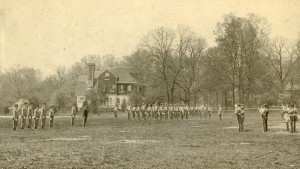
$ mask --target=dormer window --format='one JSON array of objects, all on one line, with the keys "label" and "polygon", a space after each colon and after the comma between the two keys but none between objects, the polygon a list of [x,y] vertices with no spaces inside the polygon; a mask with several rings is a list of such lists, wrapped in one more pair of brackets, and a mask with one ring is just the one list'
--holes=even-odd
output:
[{"label": "dormer window", "polygon": [[109,77],[110,75],[107,71],[105,74],[105,80],[109,80]]}]

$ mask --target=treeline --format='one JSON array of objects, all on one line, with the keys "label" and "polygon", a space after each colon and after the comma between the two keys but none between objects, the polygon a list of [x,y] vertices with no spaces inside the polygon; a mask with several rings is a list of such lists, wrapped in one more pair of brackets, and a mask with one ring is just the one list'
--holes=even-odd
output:
[{"label": "treeline", "polygon": [[292,42],[282,37],[272,38],[270,36],[271,27],[265,18],[250,14],[245,17],[238,17],[233,14],[229,14],[224,17],[223,22],[218,22],[214,31],[216,46],[212,47],[207,47],[205,39],[197,34],[188,27],[183,26],[179,26],[175,29],[164,27],[160,27],[155,29],[144,36],[136,50],[133,54],[125,58],[128,65],[134,65],[143,75],[148,85],[148,99],[171,103],[198,104],[221,104],[227,106],[232,106],[237,103],[241,103],[250,106],[265,103],[272,105],[284,103],[294,103],[299,101],[299,93],[295,89],[299,90],[300,78],[298,73],[300,69],[300,62],[299,58],[300,50],[300,41],[296,42]]},{"label": "treeline", "polygon": [[85,56],[79,62],[75,62],[71,68],[58,67],[52,75],[42,78],[39,70],[25,67],[16,67],[0,74],[0,108],[9,107],[19,99],[27,99],[37,104],[45,102],[53,105],[62,110],[68,109],[76,100],[76,83],[79,76],[87,73],[86,65],[88,58],[92,59],[96,64],[98,70],[110,66],[128,66],[133,67],[141,73],[143,81],[147,86],[146,98],[142,99],[136,95],[132,96],[140,99],[131,99],[138,101],[144,100],[148,103],[155,103],[159,102],[172,104],[181,103],[194,105],[199,104],[204,104],[232,106],[237,103],[241,103],[251,106],[263,103],[267,103],[272,105],[299,101],[300,67],[300,40],[292,42],[282,37],[270,38],[271,27],[266,19],[252,14],[245,17],[240,17],[233,14],[224,15],[223,20],[217,24],[214,31],[216,46],[208,47],[206,40],[189,27],[180,25],[175,29],[167,27],[159,27],[145,34],[132,54],[121,59],[116,59],[112,55],[98,56]]},{"label": "treeline", "polygon": [[76,88],[78,77],[81,75],[87,75],[87,62],[88,58],[92,59],[97,65],[97,70],[101,67],[107,67],[113,65],[118,65],[119,61],[115,59],[113,55],[95,56],[90,56],[90,55],[82,58],[80,61],[76,62],[68,69],[64,66],[57,67],[55,72],[51,74],[44,78],[42,78],[41,72],[37,69],[19,66],[14,67],[4,72],[0,72],[0,106],[1,112],[5,112],[8,113],[9,109],[14,104],[21,99],[26,100],[35,104],[36,107],[43,103],[47,103],[48,107],[53,104],[58,111],[70,111],[70,107],[75,103],[77,98],[76,93]]}]

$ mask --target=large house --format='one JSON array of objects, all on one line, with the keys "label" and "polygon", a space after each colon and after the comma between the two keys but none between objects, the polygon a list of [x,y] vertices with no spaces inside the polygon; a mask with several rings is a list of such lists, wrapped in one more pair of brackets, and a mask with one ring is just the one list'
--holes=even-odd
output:
[{"label": "large house", "polygon": [[89,91],[93,91],[97,95],[98,103],[105,103],[111,106],[115,106],[116,105],[120,106],[123,101],[128,102],[131,95],[136,92],[144,96],[146,91],[146,87],[141,81],[141,75],[136,71],[132,68],[128,67],[109,67],[102,70],[95,70],[95,63],[88,63],[88,68],[87,75],[79,77],[77,81],[76,91],[77,99],[77,103],[80,108],[83,102],[83,101],[87,100],[89,96]]}]

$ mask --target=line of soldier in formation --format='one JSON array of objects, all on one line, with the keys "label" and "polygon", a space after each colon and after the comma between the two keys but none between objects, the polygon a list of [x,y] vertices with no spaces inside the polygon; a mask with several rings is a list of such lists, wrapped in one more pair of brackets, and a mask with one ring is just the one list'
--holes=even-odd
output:
[{"label": "line of soldier in formation", "polygon": [[[47,114],[46,107],[46,103],[44,103],[42,107],[36,106],[35,108],[32,102],[28,105],[26,101],[23,106],[20,109],[17,103],[14,107],[13,110],[13,119],[12,117],[13,123],[13,130],[15,131],[18,125],[19,117],[21,118],[21,129],[24,129],[26,124],[26,121],[28,121],[28,123],[27,127],[30,128],[34,125],[34,128],[37,129],[39,124],[39,120],[41,119],[41,128],[44,128],[46,123]],[[49,122],[49,126],[52,127],[53,126],[54,118],[54,107],[50,105],[50,109],[48,111],[48,116],[50,120]]]},{"label": "line of soldier in formation", "polygon": [[[281,115],[281,118],[285,121],[287,129],[286,129],[288,132],[290,127],[291,129],[291,133],[295,133],[296,131],[296,122],[298,121],[298,117],[297,116],[298,110],[295,105],[285,105],[287,106],[282,105],[282,109],[283,111]],[[245,131],[244,130],[245,112],[244,107],[240,104],[235,106],[235,113],[237,117],[238,123],[239,132]],[[269,108],[270,107],[265,104],[263,106],[258,108],[260,115],[261,113],[263,128],[263,132],[267,132],[268,130],[268,125],[267,120],[268,122],[268,116],[270,112]]]},{"label": "line of soldier in formation", "polygon": [[[219,119],[222,120],[223,108],[222,106],[216,107],[209,106],[207,105],[191,107],[193,106],[186,106],[182,105],[178,106],[177,105],[173,106],[163,106],[151,105],[145,106],[147,105],[143,105],[141,106],[127,106],[127,107],[126,111],[128,116],[128,120],[146,120],[150,119],[163,120],[172,119],[170,120],[177,119],[189,119],[190,116],[194,117],[207,118],[207,117],[211,118],[211,115],[213,111],[217,111],[218,113]],[[114,111],[115,113],[115,117],[117,117],[116,113],[117,109],[115,107]]]},{"label": "line of soldier in formation", "polygon": [[[201,117],[207,118],[207,115],[210,119],[213,111],[217,111],[220,121],[222,120],[223,110],[223,106],[215,107],[206,105],[193,107],[186,106],[180,105],[182,106],[167,106],[147,105],[149,106],[144,105],[140,106],[127,106],[126,111],[128,115],[128,120],[148,120],[154,119],[158,120],[177,119],[189,119],[189,116],[203,118]],[[20,109],[17,103],[13,110],[13,130],[17,130],[16,129],[18,125],[19,117],[21,117],[21,129],[24,129],[27,120],[28,122],[27,128],[31,128],[33,124],[36,130],[41,118],[41,126],[42,130],[45,127],[47,115],[46,106],[45,102],[42,107],[37,106],[34,108],[33,102],[28,105],[26,101],[25,103]],[[281,116],[284,120],[286,124],[287,130],[289,130],[293,133],[296,132],[296,123],[298,120],[297,114],[298,110],[295,105],[282,105],[283,112]],[[237,117],[238,123],[239,132],[244,131],[245,111],[243,106],[239,104],[235,106],[235,110],[234,111]],[[268,116],[270,111],[268,106],[265,104],[264,106],[258,108],[260,114],[261,114],[263,126],[263,131],[266,132],[268,131]],[[81,107],[83,118],[83,127],[87,126],[86,125],[89,109],[87,102],[84,102],[82,108]],[[78,112],[77,104],[73,104],[71,111],[71,125],[74,126],[76,116]],[[50,129],[53,126],[55,110],[51,105],[49,111],[48,109],[49,125]],[[117,106],[114,108],[115,118],[117,118],[118,114],[118,110]],[[19,109],[21,112],[21,116],[19,116]]]},{"label": "line of soldier in formation", "polygon": [[[23,106],[20,109],[17,103],[14,107],[13,110],[13,119],[12,117],[13,123],[13,130],[16,131],[18,125],[19,117],[21,120],[21,129],[23,129],[26,127],[26,123],[29,130],[33,125],[34,129],[37,129],[39,124],[40,118],[41,120],[41,128],[43,129],[45,126],[47,117],[50,119],[49,120],[49,128],[53,127],[55,111],[53,105],[51,105],[48,111],[48,117],[47,115],[47,111],[46,104],[45,102],[42,107],[36,106],[35,108],[33,103],[28,104],[26,101]],[[89,111],[89,107],[87,103],[88,102],[84,102],[82,108],[81,107],[83,119],[83,127],[87,126],[86,125],[88,115]],[[71,125],[73,126],[75,125],[75,121],[78,111],[77,104],[73,104],[72,108],[71,109]]]}]

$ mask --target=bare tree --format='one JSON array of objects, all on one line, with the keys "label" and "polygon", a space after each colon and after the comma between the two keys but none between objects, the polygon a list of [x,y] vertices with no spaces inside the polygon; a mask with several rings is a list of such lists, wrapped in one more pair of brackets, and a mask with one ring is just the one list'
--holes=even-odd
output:
[{"label": "bare tree", "polygon": [[173,47],[175,38],[175,34],[173,30],[169,28],[164,27],[160,27],[152,31],[147,35],[144,37],[141,43],[141,48],[148,52],[150,58],[149,58],[152,62],[154,67],[157,74],[158,80],[162,80],[166,93],[167,97],[167,102],[169,103],[171,102],[171,98],[173,94],[170,86],[172,86],[172,80],[170,74],[170,67],[169,63],[172,58]]},{"label": "bare tree", "polygon": [[241,72],[243,61],[240,54],[241,53],[241,49],[240,45],[242,33],[242,18],[234,16],[233,14],[229,14],[224,17],[224,22],[220,23],[217,24],[217,28],[215,32],[217,36],[216,40],[218,44],[219,49],[224,60],[225,61],[224,66],[228,67],[225,69],[228,73],[228,76],[231,82],[232,90],[232,103],[234,106],[236,99],[235,90],[238,83],[242,83],[240,74]]},{"label": "bare tree", "polygon": [[250,96],[253,92],[253,88],[255,84],[255,79],[259,78],[259,72],[261,72],[262,64],[261,66],[262,61],[264,64],[264,56],[261,51],[266,45],[269,39],[268,39],[270,27],[266,19],[253,14],[249,14],[247,18],[244,19],[243,24],[243,28],[241,46],[241,55],[243,55],[244,69],[241,73],[245,78],[244,82],[241,86],[243,92],[241,93],[242,97],[241,100],[244,101],[244,94],[246,91],[246,102],[248,106],[250,103]]},{"label": "bare tree", "polygon": [[[21,99],[28,98],[36,93],[40,82],[40,72],[31,68],[22,67],[22,68],[17,67],[9,70],[4,74],[2,76],[1,85],[4,91],[5,91],[16,100]],[[8,97],[10,96],[5,96]]]},{"label": "bare tree", "polygon": [[286,39],[282,38],[284,37],[280,37],[275,39],[270,43],[270,47],[268,48],[267,53],[270,59],[270,61],[279,83],[281,93],[284,91],[286,83],[287,78],[291,71],[293,67],[293,63],[295,59],[295,57],[294,53],[291,48],[287,43]]},{"label": "bare tree", "polygon": [[200,71],[199,70],[200,62],[199,62],[204,53],[204,51],[207,45],[206,40],[200,37],[195,33],[191,31],[188,27],[179,27],[177,31],[178,32],[179,42],[177,47],[176,54],[175,53],[176,58],[174,59],[175,65],[172,66],[172,68],[174,75],[178,75],[173,79],[178,87],[183,91],[184,96],[180,99],[183,100],[186,104],[190,104],[192,94],[198,91],[197,81],[199,76]]}]

